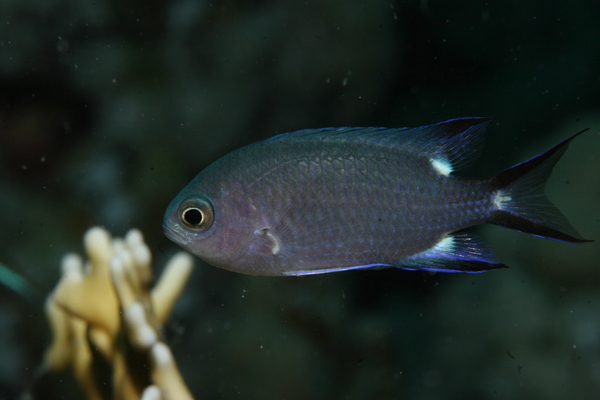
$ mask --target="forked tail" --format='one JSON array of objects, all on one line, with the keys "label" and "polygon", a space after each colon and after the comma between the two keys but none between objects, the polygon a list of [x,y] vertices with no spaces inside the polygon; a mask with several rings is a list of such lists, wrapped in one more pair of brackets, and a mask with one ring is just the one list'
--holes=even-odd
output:
[{"label": "forked tail", "polygon": [[531,234],[570,244],[591,242],[579,235],[559,209],[548,200],[544,192],[546,183],[555,165],[564,154],[571,141],[580,134],[589,129],[584,129],[549,149],[543,153],[503,171],[492,177],[495,187],[499,189],[496,193],[495,202],[498,208],[493,217],[492,223]]}]

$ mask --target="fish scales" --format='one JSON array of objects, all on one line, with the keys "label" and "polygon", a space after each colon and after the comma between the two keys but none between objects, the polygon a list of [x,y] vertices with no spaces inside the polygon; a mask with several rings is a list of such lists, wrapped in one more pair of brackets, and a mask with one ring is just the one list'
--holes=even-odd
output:
[{"label": "fish scales", "polygon": [[[241,148],[220,159],[198,175],[172,202],[165,215],[165,233],[172,239],[213,265],[240,272],[259,275],[302,275],[361,268],[395,267],[441,271],[478,272],[503,266],[495,261],[490,248],[480,237],[460,231],[472,226],[497,222],[518,229],[553,238],[554,229],[563,235],[555,239],[567,242],[584,242],[556,208],[551,220],[529,221],[501,209],[510,205],[511,193],[520,191],[519,177],[507,177],[508,172],[481,179],[458,177],[451,174],[452,166],[464,166],[478,149],[481,132],[490,118],[469,118],[452,120],[422,128],[391,130],[376,128],[350,128],[303,131],[286,134]],[[566,148],[567,140],[547,156],[548,160],[534,161],[547,170],[540,179],[545,180]],[[210,226],[202,226],[209,219]]]},{"label": "fish scales", "polygon": [[[280,157],[275,157],[274,163],[280,163],[281,167],[270,169],[270,181],[263,184],[278,188],[277,196],[262,196],[263,185],[254,185],[255,192],[247,193],[255,200],[254,204],[264,212],[276,216],[270,222],[273,234],[289,245],[291,252],[295,245],[304,248],[312,248],[318,255],[321,243],[336,242],[345,247],[353,247],[353,252],[363,253],[369,250],[355,247],[364,243],[364,238],[373,238],[388,249],[380,248],[379,255],[390,254],[386,261],[403,255],[401,246],[393,245],[398,241],[397,234],[408,238],[416,228],[422,232],[424,227],[438,236],[440,229],[453,231],[473,224],[472,220],[461,221],[468,215],[461,213],[463,196],[467,199],[469,191],[462,195],[461,182],[443,180],[437,182],[428,161],[421,169],[406,168],[406,164],[397,160],[399,154],[364,156],[359,159],[349,154],[336,155],[336,148],[328,144],[329,149],[323,150],[331,155],[327,157],[319,156],[319,149],[306,148],[304,153],[297,149],[294,155],[299,157],[290,162]],[[294,175],[295,163],[301,164],[307,160],[316,167],[307,173]],[[420,214],[439,223],[421,226],[417,218]],[[427,181],[431,177],[430,185],[421,184],[417,189],[413,182]],[[264,154],[256,154],[256,157],[269,157],[270,149],[264,149]],[[414,248],[427,248],[430,243],[420,244],[415,242]],[[446,202],[433,202],[435,198],[454,199]],[[447,214],[450,204],[454,207],[455,213]],[[486,195],[479,195],[477,200],[486,201]],[[379,221],[386,218],[386,224],[382,227]],[[370,164],[372,172],[364,173]],[[487,216],[477,216],[483,220]],[[287,226],[292,229],[280,229]],[[411,165],[416,166],[416,159]],[[286,217],[276,217],[282,214]]]}]

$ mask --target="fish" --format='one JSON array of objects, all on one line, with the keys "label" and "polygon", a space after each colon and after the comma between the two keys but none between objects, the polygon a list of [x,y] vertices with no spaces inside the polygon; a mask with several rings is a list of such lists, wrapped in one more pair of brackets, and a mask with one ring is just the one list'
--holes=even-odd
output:
[{"label": "fish", "polygon": [[168,205],[163,222],[163,231],[168,238],[211,265],[244,274],[267,276],[299,276],[362,269],[399,268],[409,270],[476,273],[507,267],[495,259],[491,246],[481,237],[467,228],[483,224],[493,224],[569,244],[590,242],[578,233],[563,214],[545,196],[545,184],[554,167],[575,137],[586,131],[578,132],[537,156],[490,176],[479,178],[467,177],[454,173],[470,165],[482,148],[485,128],[494,118],[469,116],[415,128],[357,128],[353,127],[309,129],[281,134],[237,149],[219,159],[198,174]]}]

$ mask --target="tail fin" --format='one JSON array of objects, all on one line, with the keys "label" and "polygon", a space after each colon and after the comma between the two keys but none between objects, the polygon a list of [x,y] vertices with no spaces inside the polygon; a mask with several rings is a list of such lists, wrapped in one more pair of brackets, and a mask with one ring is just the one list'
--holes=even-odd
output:
[{"label": "tail fin", "polygon": [[541,154],[501,172],[493,177],[495,187],[500,189],[496,192],[495,202],[498,207],[491,222],[508,228],[570,244],[577,244],[591,241],[580,236],[560,210],[547,199],[544,192],[545,185],[555,165],[564,154],[571,141],[580,134],[588,130],[588,128],[577,133]]}]

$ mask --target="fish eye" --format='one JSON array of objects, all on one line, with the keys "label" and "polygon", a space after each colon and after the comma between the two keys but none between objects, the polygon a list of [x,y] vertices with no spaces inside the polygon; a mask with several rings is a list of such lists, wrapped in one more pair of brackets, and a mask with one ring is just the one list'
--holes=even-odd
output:
[{"label": "fish eye", "polygon": [[212,224],[214,217],[214,212],[209,202],[203,199],[196,199],[187,201],[180,206],[179,218],[180,222],[188,228],[195,230],[204,230],[209,228]]}]

